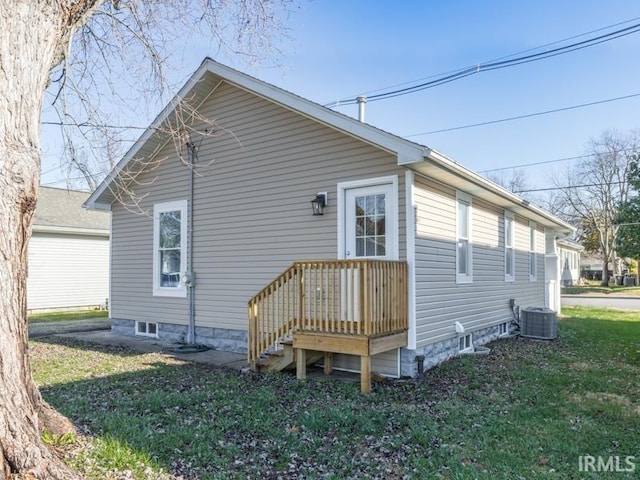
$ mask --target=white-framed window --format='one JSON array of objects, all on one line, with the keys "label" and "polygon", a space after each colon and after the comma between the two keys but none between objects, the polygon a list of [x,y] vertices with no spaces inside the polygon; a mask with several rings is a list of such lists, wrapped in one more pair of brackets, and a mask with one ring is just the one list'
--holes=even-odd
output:
[{"label": "white-framed window", "polygon": [[536,281],[537,277],[537,266],[536,243],[537,231],[535,222],[529,222],[529,229],[530,233],[529,238],[530,239],[529,246],[529,277],[530,281]]},{"label": "white-framed window", "polygon": [[136,329],[135,331],[136,335],[156,337],[158,336],[158,332],[157,323],[151,322],[136,321]]},{"label": "white-framed window", "polygon": [[181,279],[182,273],[186,271],[187,219],[187,200],[154,204],[153,261],[153,296],[186,297],[186,288]]},{"label": "white-framed window", "polygon": [[457,202],[456,219],[456,283],[468,283],[472,282],[473,275],[472,254],[472,204],[471,197],[461,192],[457,192],[456,198]]},{"label": "white-framed window", "polygon": [[514,214],[511,212],[505,211],[504,216],[504,238],[505,242],[504,261],[504,266],[505,282],[515,282],[515,225]]},{"label": "white-framed window", "polygon": [[472,340],[472,334],[470,333],[459,337],[459,353],[463,353],[467,352],[472,351],[473,347]]},{"label": "white-framed window", "polygon": [[504,336],[508,335],[509,331],[509,324],[510,323],[507,322],[499,324],[499,336]]}]

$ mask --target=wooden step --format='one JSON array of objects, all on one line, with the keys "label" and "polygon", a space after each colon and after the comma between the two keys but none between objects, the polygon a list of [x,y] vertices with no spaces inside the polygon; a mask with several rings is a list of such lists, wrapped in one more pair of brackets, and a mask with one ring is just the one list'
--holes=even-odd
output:
[{"label": "wooden step", "polygon": [[281,371],[291,366],[294,361],[294,354],[293,347],[285,345],[283,349],[277,350],[268,354],[268,358],[264,365],[259,369],[262,371]]},{"label": "wooden step", "polygon": [[[259,370],[265,372],[274,372],[296,368],[294,350],[292,345],[293,341],[285,341],[281,343],[285,348],[266,353],[267,359],[259,364]],[[308,351],[306,357],[306,366],[312,365],[324,358],[324,353],[316,351]]]}]

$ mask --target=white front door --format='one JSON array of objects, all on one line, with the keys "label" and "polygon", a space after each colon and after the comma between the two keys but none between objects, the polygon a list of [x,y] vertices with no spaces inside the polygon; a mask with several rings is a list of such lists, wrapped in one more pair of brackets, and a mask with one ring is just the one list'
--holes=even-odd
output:
[{"label": "white front door", "polygon": [[[397,233],[397,186],[396,182],[362,186],[359,181],[357,186],[344,186],[342,203],[344,223],[342,241],[344,258],[349,259],[368,258],[397,260],[398,256]],[[360,273],[358,268],[348,268],[341,271],[342,281],[342,316],[349,321],[357,321],[360,315],[359,300],[359,277]]]},{"label": "white front door", "polygon": [[397,236],[397,219],[396,194],[393,184],[382,184],[371,186],[346,189],[344,206],[345,210],[344,246],[345,258],[350,259],[363,258],[398,259]]}]

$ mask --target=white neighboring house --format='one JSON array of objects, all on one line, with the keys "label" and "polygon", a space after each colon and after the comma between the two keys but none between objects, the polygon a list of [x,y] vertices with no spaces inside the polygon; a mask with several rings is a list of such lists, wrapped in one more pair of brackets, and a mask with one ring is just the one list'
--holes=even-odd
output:
[{"label": "white neighboring house", "polygon": [[577,284],[581,276],[580,259],[581,254],[584,250],[584,247],[568,239],[557,239],[558,253],[558,257],[560,264],[560,268],[561,286],[573,286]]},{"label": "white neighboring house", "polygon": [[80,308],[88,308],[105,305],[109,294],[109,241],[110,213],[86,210],[82,206],[89,196],[88,192],[75,191],[46,187],[40,187],[31,240],[29,244],[28,261],[27,308],[32,311]]}]

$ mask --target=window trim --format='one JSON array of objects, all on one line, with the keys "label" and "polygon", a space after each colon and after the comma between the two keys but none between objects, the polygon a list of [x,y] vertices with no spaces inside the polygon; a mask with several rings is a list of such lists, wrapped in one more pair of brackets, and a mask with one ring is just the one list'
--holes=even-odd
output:
[{"label": "window trim", "polygon": [[529,223],[529,278],[530,281],[537,281],[538,259],[536,245],[537,247],[537,224],[531,220]]},{"label": "window trim", "polygon": [[[472,283],[473,279],[473,262],[472,243],[473,233],[472,229],[473,219],[473,205],[471,196],[463,192],[457,191],[456,194],[455,216],[456,232],[455,245],[456,257],[455,266],[456,284]],[[468,270],[466,274],[459,273],[459,254],[458,243],[461,238],[460,234],[459,207],[460,203],[467,204],[468,208],[467,223],[467,230],[468,234],[466,240],[468,245],[467,252],[467,260]]]},{"label": "window trim", "polygon": [[[187,248],[187,200],[174,201],[154,204],[153,227],[153,296],[176,297],[186,297],[187,293],[187,289],[182,280],[182,275],[186,270]],[[180,250],[181,254],[180,261],[180,269],[181,277],[177,287],[164,287],[160,285],[159,256],[159,229],[160,213],[180,210],[181,217],[180,234]]]},{"label": "window trim", "polygon": [[[505,209],[504,216],[504,282],[515,282],[516,274],[515,276],[516,264],[515,262],[516,258],[515,237],[516,239],[515,231],[516,227],[515,216],[513,212],[507,211]],[[511,243],[511,247],[508,247],[507,238],[507,225],[508,221],[511,221],[511,233],[510,237]],[[509,254],[508,248],[510,248],[512,272],[510,275],[507,271],[507,257]]]},{"label": "window trim", "polygon": [[504,337],[509,335],[509,322],[503,322],[498,325],[499,331],[498,330],[499,336],[500,337]]},{"label": "window trim", "polygon": [[[465,353],[472,352],[474,351],[473,344],[473,340],[472,333],[469,333],[461,335],[458,338],[458,353]],[[461,347],[460,343],[461,343],[462,340],[464,343],[463,348],[459,348]],[[468,347],[467,344],[467,338],[468,340]]]},{"label": "window trim", "polygon": [[[150,337],[154,338],[158,338],[158,323],[156,322],[136,321],[135,324],[135,335],[140,336]],[[151,324],[155,325],[155,332],[157,333],[149,333],[149,325]],[[139,329],[139,325],[141,325],[144,324],[145,326],[144,332],[140,332]]]}]

